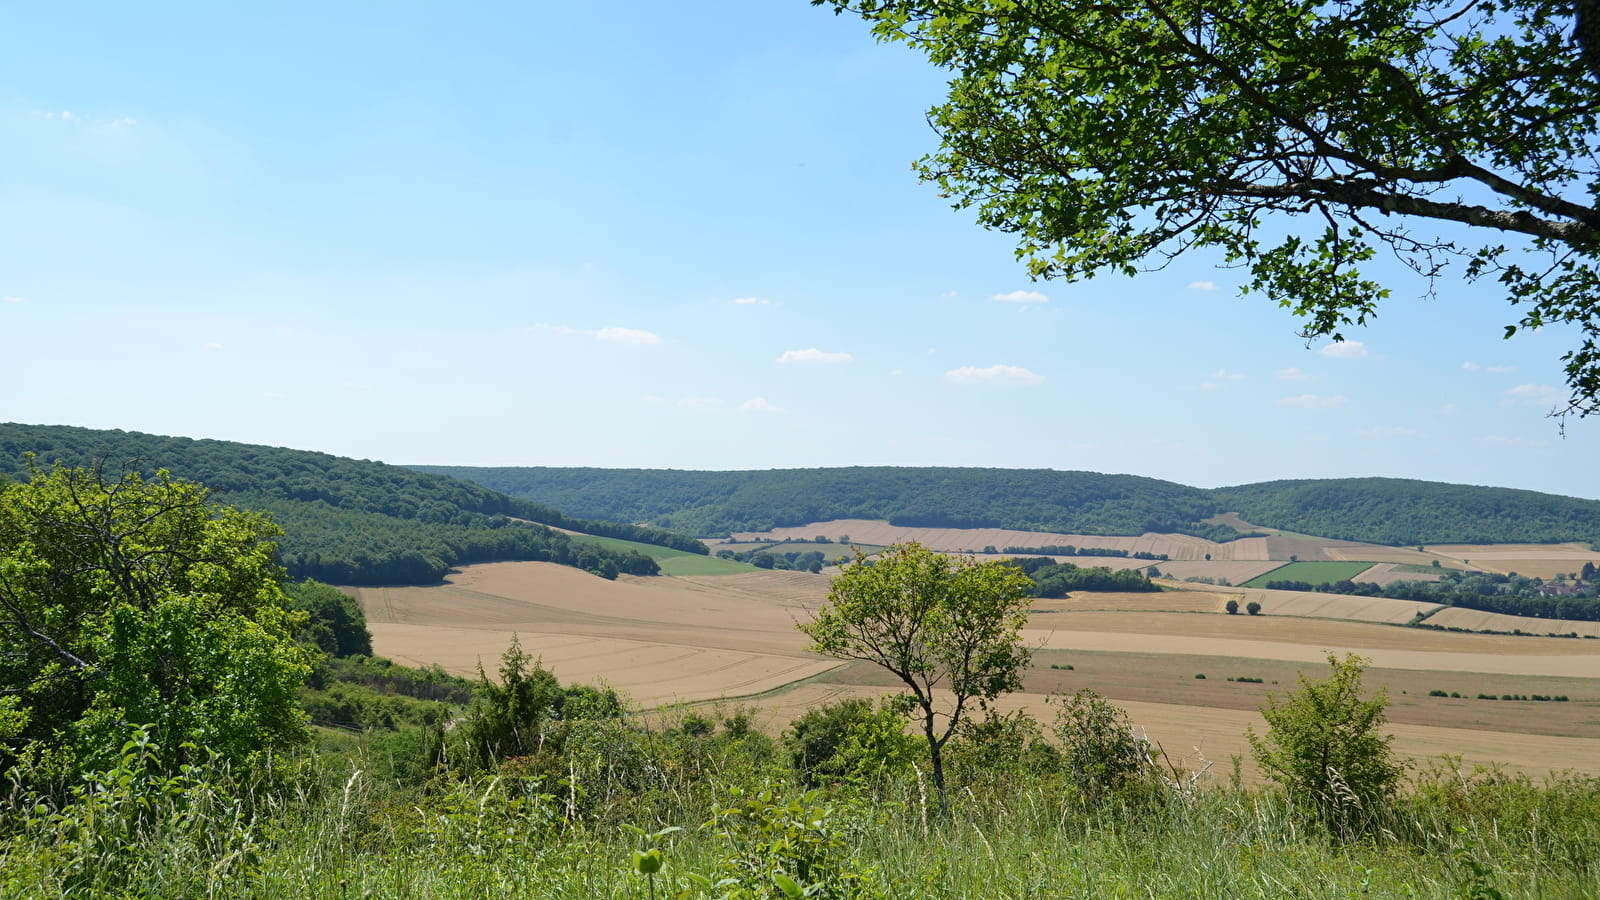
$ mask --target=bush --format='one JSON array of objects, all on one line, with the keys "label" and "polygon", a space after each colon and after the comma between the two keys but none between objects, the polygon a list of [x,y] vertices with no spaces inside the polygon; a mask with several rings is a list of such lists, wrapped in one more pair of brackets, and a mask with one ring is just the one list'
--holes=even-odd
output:
[{"label": "bush", "polygon": [[1255,601],[1250,601],[1246,606],[1247,613],[1251,616],[1256,616],[1260,614],[1262,608],[1260,603]]},{"label": "bush", "polygon": [[1123,711],[1093,690],[1083,689],[1072,695],[1059,698],[1060,707],[1055,720],[1055,732],[1060,742],[1064,771],[1086,798],[1093,799],[1136,786],[1154,774],[1155,764],[1149,740],[1135,730]]},{"label": "bush", "polygon": [[809,710],[791,724],[784,737],[793,765],[803,784],[814,786],[834,781],[855,780],[902,770],[919,757],[923,749],[917,739],[905,733],[908,717],[888,701],[875,709],[868,700],[853,698]]},{"label": "bush", "polygon": [[1387,695],[1381,689],[1369,699],[1361,699],[1364,658],[1351,654],[1341,660],[1330,653],[1330,677],[1316,682],[1300,675],[1300,688],[1284,697],[1269,697],[1269,705],[1261,710],[1270,728],[1263,738],[1250,729],[1247,736],[1258,764],[1267,775],[1285,787],[1295,801],[1310,804],[1334,834],[1346,840],[1373,823],[1379,810],[1393,795],[1403,770],[1390,745],[1393,737],[1377,733],[1386,720]]},{"label": "bush", "polygon": [[1239,608],[1239,604],[1237,600],[1233,599],[1229,599],[1225,605],[1226,614],[1233,615],[1238,614]]}]

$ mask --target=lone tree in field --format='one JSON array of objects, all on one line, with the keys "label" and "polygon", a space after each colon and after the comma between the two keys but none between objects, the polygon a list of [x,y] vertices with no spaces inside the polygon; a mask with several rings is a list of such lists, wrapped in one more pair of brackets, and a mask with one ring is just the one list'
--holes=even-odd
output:
[{"label": "lone tree in field", "polygon": [[1431,281],[1455,266],[1466,279],[1491,278],[1516,308],[1505,334],[1561,323],[1572,327],[1577,344],[1562,357],[1571,394],[1562,412],[1600,414],[1600,157],[1594,152],[1600,115],[1600,0],[1328,0],[1129,0],[1112,4],[1082,0],[812,0],[865,18],[880,39],[906,43],[952,73],[947,101],[928,112],[942,146],[917,164],[919,174],[986,227],[1013,234],[1034,276],[1070,279],[1158,268],[1193,249],[1209,249],[1248,273],[1245,286],[1304,317],[1304,336],[1341,339],[1344,328],[1369,321],[1389,294],[1372,269],[1378,257],[1394,256]]},{"label": "lone tree in field", "polygon": [[1326,679],[1312,681],[1301,674],[1299,689],[1284,697],[1269,696],[1269,705],[1261,710],[1270,728],[1264,738],[1249,730],[1248,737],[1254,756],[1265,773],[1288,789],[1293,800],[1312,806],[1335,834],[1347,838],[1393,793],[1404,769],[1391,750],[1392,737],[1378,733],[1386,721],[1387,695],[1382,688],[1366,700],[1362,698],[1362,676],[1367,660],[1350,653],[1342,661],[1330,652],[1328,659],[1332,674]]},{"label": "lone tree in field", "polygon": [[934,781],[942,810],[946,802],[942,751],[973,703],[992,700],[1021,686],[1021,677],[1032,656],[1019,639],[1026,618],[1032,581],[1018,569],[1002,561],[978,563],[969,557],[956,558],[936,553],[914,542],[888,548],[877,560],[869,561],[858,551],[855,562],[836,576],[827,603],[812,622],[798,626],[813,640],[813,650],[841,659],[870,661],[890,671],[907,686],[920,713]]}]

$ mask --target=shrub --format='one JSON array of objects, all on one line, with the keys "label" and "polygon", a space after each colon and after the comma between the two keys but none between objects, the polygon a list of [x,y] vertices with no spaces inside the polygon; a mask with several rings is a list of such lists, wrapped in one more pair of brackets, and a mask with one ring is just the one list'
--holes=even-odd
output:
[{"label": "shrub", "polygon": [[1284,697],[1271,697],[1262,712],[1270,728],[1264,737],[1250,729],[1247,736],[1259,766],[1270,777],[1288,789],[1293,800],[1310,804],[1333,833],[1346,840],[1372,823],[1379,808],[1392,797],[1403,771],[1391,748],[1392,737],[1378,734],[1386,719],[1387,697],[1382,689],[1366,700],[1361,697],[1365,660],[1351,653],[1342,660],[1329,654],[1330,677],[1315,681],[1300,676],[1300,688]]},{"label": "shrub", "polygon": [[792,763],[803,784],[815,786],[832,781],[853,780],[902,770],[921,754],[921,746],[915,738],[904,733],[909,718],[888,701],[875,709],[868,700],[852,698],[808,710],[791,724],[784,737]]},{"label": "shrub", "polygon": [[1079,790],[1091,799],[1133,787],[1154,774],[1154,759],[1149,741],[1143,734],[1136,732],[1123,711],[1093,690],[1085,689],[1058,699],[1060,707],[1055,720],[1055,733],[1060,741],[1065,772]]},{"label": "shrub", "polygon": [[1236,615],[1239,610],[1239,604],[1237,600],[1233,599],[1229,599],[1224,606],[1228,615]]},{"label": "shrub", "polygon": [[1246,606],[1247,613],[1251,616],[1256,616],[1260,614],[1262,608],[1260,603],[1255,601],[1250,601]]}]

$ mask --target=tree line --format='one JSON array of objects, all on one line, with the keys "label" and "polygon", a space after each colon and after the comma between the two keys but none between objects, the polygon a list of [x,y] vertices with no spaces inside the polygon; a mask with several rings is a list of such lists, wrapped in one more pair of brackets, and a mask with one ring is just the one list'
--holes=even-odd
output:
[{"label": "tree line", "polygon": [[1278,481],[1206,490],[1154,479],[1084,472],[971,468],[863,467],[730,472],[626,469],[518,467],[489,468],[425,466],[421,470],[446,474],[588,517],[652,524],[711,537],[847,518],[882,520],[909,527],[997,528],[1095,535],[1182,533],[1224,543],[1248,535],[1207,519],[1231,511],[1255,525],[1333,538],[1400,546],[1428,543],[1600,541],[1600,502],[1528,491],[1400,479],[1366,478]]}]

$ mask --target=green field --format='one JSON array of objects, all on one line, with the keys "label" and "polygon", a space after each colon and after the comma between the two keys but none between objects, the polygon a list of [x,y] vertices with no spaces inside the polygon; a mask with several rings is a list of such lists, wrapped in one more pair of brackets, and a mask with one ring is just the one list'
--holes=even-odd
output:
[{"label": "green field", "polygon": [[1330,583],[1350,579],[1373,566],[1373,562],[1348,561],[1319,561],[1315,562],[1292,562],[1243,583],[1244,588],[1265,588],[1269,581],[1291,580],[1313,584]]},{"label": "green field", "polygon": [[664,547],[612,538],[573,534],[572,541],[595,544],[616,552],[634,551],[655,559],[664,575],[711,575],[732,574],[753,571],[757,568],[750,565]]}]

